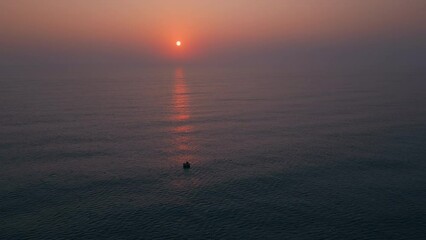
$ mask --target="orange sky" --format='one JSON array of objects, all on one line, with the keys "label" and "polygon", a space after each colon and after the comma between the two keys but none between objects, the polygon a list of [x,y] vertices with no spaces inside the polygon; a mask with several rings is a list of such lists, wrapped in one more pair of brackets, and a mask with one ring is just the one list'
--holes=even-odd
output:
[{"label": "orange sky", "polygon": [[[323,42],[349,42],[372,38],[413,36],[426,33],[426,1],[422,0],[257,0],[231,0],[227,1],[211,0],[148,0],[144,1],[130,0],[72,0],[67,1],[49,0],[1,0],[0,5],[0,43],[3,49],[18,49],[23,46],[48,46],[67,49],[113,48],[166,59],[183,58],[195,58],[234,48],[260,48],[267,45],[289,45],[297,43],[316,44]],[[176,40],[181,40],[184,45],[176,49]]]}]

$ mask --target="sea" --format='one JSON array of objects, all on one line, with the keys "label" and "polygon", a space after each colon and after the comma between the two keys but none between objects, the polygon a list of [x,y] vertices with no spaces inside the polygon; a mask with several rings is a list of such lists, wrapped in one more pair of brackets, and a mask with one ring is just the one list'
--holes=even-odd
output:
[{"label": "sea", "polygon": [[[415,72],[377,71],[340,72],[336,71],[291,71],[276,67],[245,67],[183,66],[177,65],[158,67],[105,68],[29,69],[18,68],[0,73],[0,239],[313,239],[426,239],[426,75]],[[190,161],[191,169],[183,169],[182,164]]]}]

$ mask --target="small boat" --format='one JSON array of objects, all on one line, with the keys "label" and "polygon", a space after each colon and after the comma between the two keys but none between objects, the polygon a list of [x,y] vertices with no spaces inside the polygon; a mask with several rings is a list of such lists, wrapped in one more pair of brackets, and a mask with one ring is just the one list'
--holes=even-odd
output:
[{"label": "small boat", "polygon": [[190,164],[187,160],[187,162],[183,163],[183,168],[185,169],[189,169],[190,168]]}]

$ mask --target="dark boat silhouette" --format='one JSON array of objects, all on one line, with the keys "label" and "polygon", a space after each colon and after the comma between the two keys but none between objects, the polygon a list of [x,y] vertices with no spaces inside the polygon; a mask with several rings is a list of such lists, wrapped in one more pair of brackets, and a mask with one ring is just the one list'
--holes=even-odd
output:
[{"label": "dark boat silhouette", "polygon": [[190,164],[187,160],[187,162],[183,163],[183,168],[185,169],[189,169],[190,168]]}]

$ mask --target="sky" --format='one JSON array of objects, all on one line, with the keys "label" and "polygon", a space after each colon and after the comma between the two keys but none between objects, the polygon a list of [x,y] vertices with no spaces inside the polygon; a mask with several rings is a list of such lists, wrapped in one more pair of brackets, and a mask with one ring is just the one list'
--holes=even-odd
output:
[{"label": "sky", "polygon": [[[398,63],[417,64],[426,58],[426,0],[226,0],[44,0],[0,0],[0,66],[40,63],[81,62],[100,63],[109,61],[151,63],[190,62],[232,62],[279,63],[310,59],[326,59],[339,58],[378,61],[386,61]],[[183,41],[181,48],[174,45],[177,40]]]}]

